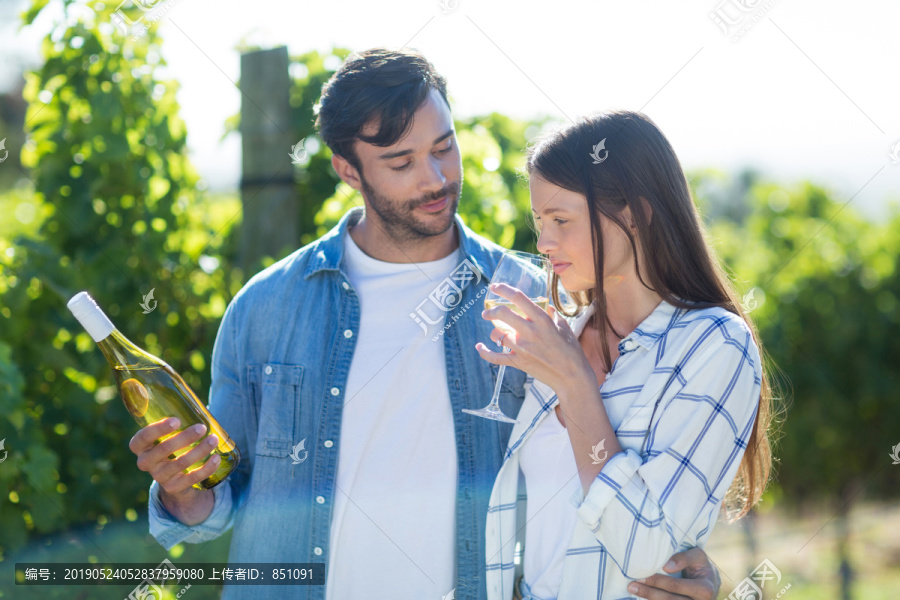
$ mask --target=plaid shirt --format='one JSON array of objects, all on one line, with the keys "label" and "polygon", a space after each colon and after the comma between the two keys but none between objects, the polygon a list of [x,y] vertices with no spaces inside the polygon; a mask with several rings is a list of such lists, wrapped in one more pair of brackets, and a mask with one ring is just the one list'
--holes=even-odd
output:
[{"label": "plaid shirt", "polygon": [[[626,587],[631,580],[658,573],[673,553],[705,544],[716,521],[725,494],[734,479],[754,424],[759,399],[761,380],[761,356],[743,319],[721,308],[683,310],[663,301],[619,346],[619,355],[600,389],[603,403],[623,451],[609,458],[584,497],[580,484],[571,501],[578,517],[566,553],[559,599],[611,600],[631,597]],[[554,391],[538,380],[531,381],[491,495],[486,532],[487,585],[489,600],[510,600],[513,590],[516,542],[524,543],[525,497],[518,452],[545,417],[554,416],[553,409],[558,402]],[[579,336],[594,307],[589,307],[569,323]]]}]

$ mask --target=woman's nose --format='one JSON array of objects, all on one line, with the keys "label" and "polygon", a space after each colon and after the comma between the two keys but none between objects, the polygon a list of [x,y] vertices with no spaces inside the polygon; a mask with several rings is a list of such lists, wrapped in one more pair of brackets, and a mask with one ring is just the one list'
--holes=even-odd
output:
[{"label": "woman's nose", "polygon": [[540,228],[538,240],[536,246],[538,251],[542,254],[549,254],[558,247],[555,241],[548,232],[546,228]]}]

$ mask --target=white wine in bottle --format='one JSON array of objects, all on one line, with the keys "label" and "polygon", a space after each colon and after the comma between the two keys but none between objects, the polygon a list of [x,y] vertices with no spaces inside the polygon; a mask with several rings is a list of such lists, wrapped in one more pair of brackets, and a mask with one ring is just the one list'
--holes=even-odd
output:
[{"label": "white wine in bottle", "polygon": [[[240,452],[232,440],[180,376],[167,363],[137,346],[120,333],[87,292],[79,292],[66,305],[98,345],[112,368],[117,386],[126,407],[141,427],[168,417],[177,417],[181,427],[160,439],[158,443],[198,423],[206,425],[208,433],[217,435],[218,445],[211,455],[190,466],[185,472],[200,468],[212,455],[218,455],[222,462],[214,473],[193,487],[200,489],[210,489],[225,479],[237,466],[240,460]],[[168,457],[173,460],[203,440],[197,441],[188,448]]]}]

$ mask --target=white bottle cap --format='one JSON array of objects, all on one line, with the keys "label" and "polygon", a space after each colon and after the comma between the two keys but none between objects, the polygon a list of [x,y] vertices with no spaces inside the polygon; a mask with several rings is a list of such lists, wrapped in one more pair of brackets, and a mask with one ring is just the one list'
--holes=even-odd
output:
[{"label": "white bottle cap", "polygon": [[109,336],[115,329],[112,323],[92,298],[86,291],[82,291],[69,300],[67,306],[89,334],[95,342],[99,342]]}]

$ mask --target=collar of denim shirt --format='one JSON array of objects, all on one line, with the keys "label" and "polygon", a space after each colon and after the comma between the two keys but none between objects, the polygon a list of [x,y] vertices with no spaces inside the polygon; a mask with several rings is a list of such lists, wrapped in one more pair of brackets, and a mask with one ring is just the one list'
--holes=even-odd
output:
[{"label": "collar of denim shirt", "polygon": [[[304,280],[322,271],[340,270],[342,264],[344,247],[343,238],[349,227],[356,224],[364,213],[364,209],[356,207],[348,211],[331,231],[313,243],[312,255],[304,275]],[[457,229],[459,246],[462,250],[463,257],[469,260],[482,274],[489,281],[499,261],[497,252],[502,252],[507,250],[475,234],[463,221],[459,214],[455,214],[455,221]]]}]

